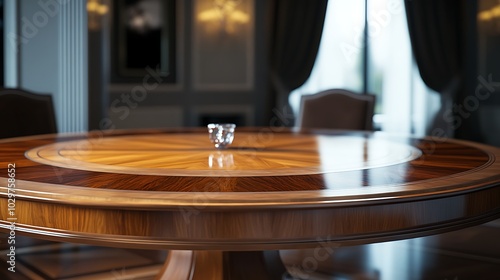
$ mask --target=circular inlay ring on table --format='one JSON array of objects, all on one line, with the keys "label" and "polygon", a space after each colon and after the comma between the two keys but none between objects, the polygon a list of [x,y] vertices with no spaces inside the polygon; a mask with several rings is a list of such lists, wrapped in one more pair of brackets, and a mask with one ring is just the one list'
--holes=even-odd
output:
[{"label": "circular inlay ring on table", "polygon": [[[64,136],[56,135],[0,140],[0,161],[16,163],[16,231],[61,241],[74,240],[85,243],[130,247],[176,249],[251,250],[310,247],[317,243],[319,237],[326,241],[345,243],[359,243],[385,241],[419,236],[461,228],[490,220],[500,214],[500,149],[470,142],[447,139],[393,137],[377,133],[349,133],[329,132],[318,134],[327,137],[341,137],[350,136],[369,141],[385,141],[413,146],[422,152],[421,156],[407,162],[356,170],[300,175],[239,176],[227,177],[144,175],[89,171],[43,164],[26,158],[24,152],[38,147],[78,140],[101,141],[113,138],[125,140],[140,136],[160,137],[165,134],[185,134],[187,138],[197,139],[198,135],[205,135],[201,130],[116,132],[97,139],[89,134]],[[292,144],[298,135],[308,139],[311,134],[285,131],[274,133],[277,140],[282,135],[286,141],[277,146],[282,149]],[[0,203],[7,205],[7,164],[0,175]],[[0,208],[0,228],[5,230],[9,227],[7,208]],[[251,148],[269,147],[258,141]],[[247,142],[232,147],[250,147]],[[259,132],[248,130],[259,140]]]},{"label": "circular inlay ring on table", "polygon": [[350,136],[303,135],[288,135],[277,134],[265,140],[255,141],[255,135],[243,132],[236,134],[236,138],[232,146],[224,150],[215,150],[208,140],[207,134],[175,134],[127,136],[108,138],[99,141],[85,140],[77,140],[46,145],[29,150],[25,154],[30,160],[47,165],[90,171],[143,175],[221,177],[305,175],[349,171],[381,167],[407,162],[417,158],[422,154],[420,150],[407,144],[397,143],[382,139],[367,139]]}]

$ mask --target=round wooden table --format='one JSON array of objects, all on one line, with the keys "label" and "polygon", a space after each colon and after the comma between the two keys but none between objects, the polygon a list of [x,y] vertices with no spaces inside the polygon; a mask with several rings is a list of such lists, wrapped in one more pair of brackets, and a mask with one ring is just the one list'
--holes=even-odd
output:
[{"label": "round wooden table", "polygon": [[[0,140],[0,202],[0,229],[8,231],[14,217],[17,233],[51,240],[121,247],[171,250],[159,279],[281,279],[284,269],[275,250],[306,248],[318,248],[318,258],[330,253],[332,247],[416,237],[453,230],[478,224],[497,218],[500,213],[500,149],[469,142],[440,138],[417,139],[374,133],[332,131],[298,132],[283,130],[237,128],[234,143],[226,150],[216,150],[210,142],[205,129],[187,129],[156,131],[120,131],[112,133],[92,133],[80,135],[51,135]],[[15,214],[8,212],[8,164],[15,165]],[[242,271],[235,264],[238,260],[255,265],[250,270]],[[259,264],[269,264],[270,259],[277,262],[263,269]]]}]

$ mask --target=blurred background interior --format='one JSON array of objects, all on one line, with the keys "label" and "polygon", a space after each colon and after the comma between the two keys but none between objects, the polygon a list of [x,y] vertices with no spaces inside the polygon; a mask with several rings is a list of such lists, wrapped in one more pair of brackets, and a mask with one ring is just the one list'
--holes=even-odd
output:
[{"label": "blurred background interior", "polygon": [[500,42],[500,4],[495,0],[459,1],[439,1],[435,3],[416,3],[400,0],[308,1],[220,0],[165,1],[155,0],[99,0],[77,1],[49,0],[0,0],[1,36],[0,86],[52,95],[59,132],[129,128],[200,126],[210,122],[233,122],[240,126],[293,126],[298,115],[301,96],[335,88],[376,95],[374,130],[422,136],[443,131],[449,136],[500,145],[500,138],[495,136],[500,127],[500,99],[497,93],[500,79],[498,50]]},{"label": "blurred background interior", "polygon": [[[447,136],[500,146],[500,2],[496,0],[462,0],[418,1],[388,0],[328,0],[307,1],[293,0],[95,0],[79,1],[57,0],[0,0],[0,83],[0,87],[19,89],[52,96],[57,132],[141,128],[196,127],[212,122],[230,122],[242,126],[295,126],[299,114],[301,97],[331,89],[342,89],[376,96],[372,129],[391,133]],[[336,267],[352,271],[337,279],[379,279],[362,273],[353,258],[363,263],[368,258],[375,260],[365,271],[376,270],[390,279],[498,279],[500,263],[499,242],[485,242],[495,239],[500,229],[498,221],[486,225],[435,237],[341,249],[334,255]],[[68,249],[49,249],[71,254],[66,260],[60,267],[68,266],[72,259],[96,263],[96,259],[85,254],[97,248]],[[163,255],[133,251],[138,264],[128,258],[130,265],[161,263]],[[128,263],[108,264],[107,269],[118,279]],[[126,256],[130,253],[108,250],[103,256]],[[334,273],[335,267],[324,265],[323,273]],[[397,266],[401,267],[401,274],[393,269]],[[28,250],[25,265],[30,262]]]}]

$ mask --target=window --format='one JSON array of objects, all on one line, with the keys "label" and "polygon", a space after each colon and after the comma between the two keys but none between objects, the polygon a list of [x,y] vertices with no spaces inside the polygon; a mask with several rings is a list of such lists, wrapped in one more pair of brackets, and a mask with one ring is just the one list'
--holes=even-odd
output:
[{"label": "window", "polygon": [[301,94],[312,94],[331,88],[343,88],[362,93],[366,91],[377,96],[377,101],[374,120],[376,129],[391,132],[424,135],[433,115],[437,112],[440,104],[438,95],[426,87],[421,79],[413,59],[403,0],[357,0],[353,1],[329,0],[322,39],[315,64],[310,77],[304,85],[293,92],[290,97],[290,102],[294,112],[298,113]]}]

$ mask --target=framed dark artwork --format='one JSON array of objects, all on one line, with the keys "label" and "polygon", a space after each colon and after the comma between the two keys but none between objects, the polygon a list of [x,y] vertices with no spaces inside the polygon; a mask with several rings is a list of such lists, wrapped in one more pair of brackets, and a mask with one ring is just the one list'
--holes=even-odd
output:
[{"label": "framed dark artwork", "polygon": [[175,0],[115,0],[113,10],[113,32],[114,36],[113,40],[111,53],[112,57],[112,82],[131,82],[142,81],[143,77],[148,73],[148,68],[154,69],[156,73],[163,78],[163,82],[174,83],[176,79],[175,66],[176,66],[175,55]]}]

